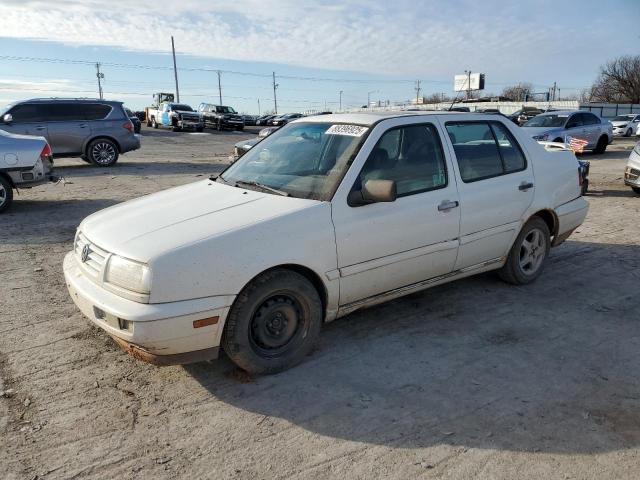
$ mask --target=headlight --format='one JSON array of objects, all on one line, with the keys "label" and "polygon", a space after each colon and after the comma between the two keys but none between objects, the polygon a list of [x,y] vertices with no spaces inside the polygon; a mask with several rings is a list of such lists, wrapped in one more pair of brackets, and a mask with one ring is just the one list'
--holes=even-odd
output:
[{"label": "headlight", "polygon": [[105,280],[107,282],[131,291],[144,294],[149,294],[150,290],[151,276],[149,267],[145,265],[113,254],[110,258],[106,271]]}]

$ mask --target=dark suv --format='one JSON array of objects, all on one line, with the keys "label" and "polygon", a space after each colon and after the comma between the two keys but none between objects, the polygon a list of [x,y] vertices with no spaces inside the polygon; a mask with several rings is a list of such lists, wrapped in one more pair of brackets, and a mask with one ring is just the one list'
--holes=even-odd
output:
[{"label": "dark suv", "polygon": [[239,115],[232,107],[205,103],[201,103],[198,107],[197,110],[200,114],[205,127],[210,127],[218,129],[216,130],[229,129],[243,131],[245,124],[243,116]]},{"label": "dark suv", "polygon": [[98,166],[110,166],[116,163],[120,154],[140,148],[139,138],[134,134],[134,126],[125,111],[122,102],[93,99],[35,99],[18,102],[8,106],[1,115],[0,129],[13,133],[41,136],[45,137],[51,146],[54,157],[79,157]]}]

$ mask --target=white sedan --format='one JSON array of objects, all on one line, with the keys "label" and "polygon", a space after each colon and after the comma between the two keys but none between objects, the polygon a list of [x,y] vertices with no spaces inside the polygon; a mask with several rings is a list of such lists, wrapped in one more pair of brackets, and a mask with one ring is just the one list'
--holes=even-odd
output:
[{"label": "white sedan", "polygon": [[221,348],[240,367],[252,373],[275,373],[302,361],[314,346],[323,324],[356,310],[454,280],[494,269],[508,283],[524,285],[540,277],[551,247],[562,243],[584,220],[589,205],[580,195],[578,162],[571,151],[547,151],[520,128],[499,116],[464,113],[386,113],[313,116],[294,121],[267,137],[219,176],[136,199],[91,215],[79,225],[73,249],[63,261],[68,290],[81,311],[135,357],[157,364],[175,364],[215,358]]},{"label": "white sedan", "polygon": [[635,133],[636,133],[640,124],[640,114],[628,114],[626,115],[621,115],[617,116],[610,120],[613,127],[613,136],[622,136],[629,137]]}]

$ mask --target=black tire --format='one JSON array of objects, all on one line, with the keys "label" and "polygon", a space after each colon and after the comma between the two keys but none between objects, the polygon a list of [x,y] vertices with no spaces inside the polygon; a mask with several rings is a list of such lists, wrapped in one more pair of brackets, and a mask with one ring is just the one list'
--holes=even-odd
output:
[{"label": "black tire", "polygon": [[197,126],[196,131],[200,133],[203,132],[204,128],[202,127],[198,127]]},{"label": "black tire", "polygon": [[229,313],[222,338],[222,345],[226,355],[239,367],[252,374],[270,374],[282,371],[300,363],[316,344],[323,319],[321,299],[313,284],[303,276],[290,270],[276,269],[261,274],[248,284],[238,296]]},{"label": "black tire", "polygon": [[631,187],[633,192],[639,195],[640,195],[640,187]]},{"label": "black tire", "polygon": [[152,116],[151,123],[152,128],[156,129],[158,128],[158,124],[154,116],[153,118]]},{"label": "black tire", "polygon": [[630,127],[625,133],[624,137],[630,137],[632,133],[632,129]]},{"label": "black tire", "polygon": [[221,131],[222,129],[222,124],[219,120],[216,126],[216,130],[218,131]]},{"label": "black tire", "polygon": [[601,136],[598,141],[596,148],[592,151],[596,154],[601,154],[605,152],[608,144],[608,140],[606,136]]},{"label": "black tire", "polygon": [[89,160],[89,158],[85,155],[84,154],[80,156],[81,160],[82,160],[87,163],[91,164],[91,160]]},{"label": "black tire", "polygon": [[173,132],[177,132],[181,131],[181,128],[177,126],[173,126],[172,129]]},{"label": "black tire", "polygon": [[[540,217],[534,216],[525,224],[510,250],[505,265],[498,272],[501,279],[508,283],[516,285],[522,285],[530,283],[536,279],[543,272],[545,260],[548,256],[551,244],[550,239],[550,233],[547,224]],[[530,245],[528,248],[525,244],[525,240]]]},{"label": "black tire", "polygon": [[0,214],[6,210],[11,206],[13,199],[13,192],[11,183],[4,177],[0,175]]},{"label": "black tire", "polygon": [[588,192],[589,183],[589,181],[588,179],[584,179],[582,184],[581,187],[581,195],[585,196],[584,195]]},{"label": "black tire", "polygon": [[108,167],[112,166],[117,162],[119,155],[118,146],[111,140],[104,138],[98,138],[90,142],[87,148],[86,155],[92,164],[101,167]]}]

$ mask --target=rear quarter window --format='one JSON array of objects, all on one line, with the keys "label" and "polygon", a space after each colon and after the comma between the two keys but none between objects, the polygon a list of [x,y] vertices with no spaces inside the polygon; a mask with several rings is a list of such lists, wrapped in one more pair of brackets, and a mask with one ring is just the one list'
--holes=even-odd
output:
[{"label": "rear quarter window", "polygon": [[101,120],[106,118],[112,110],[111,106],[104,104],[83,104],[84,116],[86,120]]}]

